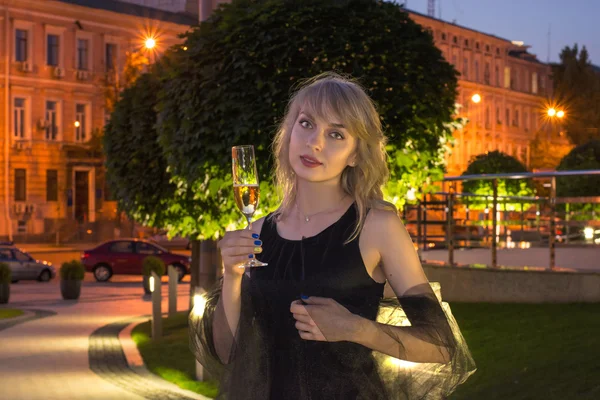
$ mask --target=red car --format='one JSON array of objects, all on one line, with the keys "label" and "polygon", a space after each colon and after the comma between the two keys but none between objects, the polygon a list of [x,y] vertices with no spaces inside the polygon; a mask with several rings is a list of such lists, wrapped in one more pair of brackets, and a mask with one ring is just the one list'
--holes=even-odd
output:
[{"label": "red car", "polygon": [[151,255],[160,258],[165,264],[167,273],[169,264],[175,267],[178,273],[178,279],[181,281],[190,268],[190,257],[173,253],[153,243],[144,240],[134,239],[118,239],[103,243],[93,249],[84,251],[80,257],[87,271],[93,273],[95,278],[99,282],[106,282],[115,274],[123,274],[138,275],[142,274],[142,264],[144,259]]}]

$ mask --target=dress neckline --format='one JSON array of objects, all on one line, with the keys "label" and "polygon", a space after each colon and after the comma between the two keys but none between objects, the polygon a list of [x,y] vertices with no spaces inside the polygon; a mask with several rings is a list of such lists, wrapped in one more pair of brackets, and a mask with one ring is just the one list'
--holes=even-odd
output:
[{"label": "dress neckline", "polygon": [[356,207],[356,203],[354,201],[339,218],[331,224],[316,234],[312,236],[301,239],[291,239],[285,238],[281,236],[278,230],[277,223],[274,218],[273,223],[274,232],[277,238],[283,241],[291,243],[297,243],[310,241],[315,240],[338,224],[347,217],[348,214]]}]

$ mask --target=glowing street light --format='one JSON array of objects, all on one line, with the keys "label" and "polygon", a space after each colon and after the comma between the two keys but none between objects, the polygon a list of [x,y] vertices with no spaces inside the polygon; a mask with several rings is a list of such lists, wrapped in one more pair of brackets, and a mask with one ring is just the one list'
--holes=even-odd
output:
[{"label": "glowing street light", "polygon": [[78,128],[80,127],[80,123],[79,121],[75,121],[74,124],[75,127]]},{"label": "glowing street light", "polygon": [[473,95],[471,99],[474,103],[479,103],[481,100],[481,96],[477,93]]},{"label": "glowing street light", "polygon": [[556,113],[556,117],[561,118],[563,118],[565,116],[565,112],[561,110]]},{"label": "glowing street light", "polygon": [[550,117],[554,117],[556,114],[557,113],[555,109],[553,108],[549,108],[547,111],[548,116]]},{"label": "glowing street light", "polygon": [[156,42],[154,38],[150,37],[145,40],[145,45],[146,49],[152,49],[156,46]]}]

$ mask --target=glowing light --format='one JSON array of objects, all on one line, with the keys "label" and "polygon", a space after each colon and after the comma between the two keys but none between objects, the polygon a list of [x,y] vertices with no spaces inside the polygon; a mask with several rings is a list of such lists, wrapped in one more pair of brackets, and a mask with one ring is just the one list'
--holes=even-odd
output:
[{"label": "glowing light", "polygon": [[489,212],[489,208],[486,207],[484,210],[484,213],[488,214]]},{"label": "glowing light", "polygon": [[556,109],[555,109],[551,107],[547,111],[548,116],[553,117],[556,115]]},{"label": "glowing light", "polygon": [[416,366],[418,364],[416,363],[391,357],[387,358],[387,363],[391,366],[393,366],[399,368],[410,369]]},{"label": "glowing light", "polygon": [[146,49],[152,49],[156,46],[156,42],[154,38],[150,37],[145,40],[145,45]]},{"label": "glowing light", "polygon": [[416,190],[413,188],[411,188],[407,193],[407,200],[412,201],[416,200]]},{"label": "glowing light", "polygon": [[75,121],[74,124],[75,127],[78,128],[80,127],[80,123],[79,121]]},{"label": "glowing light", "polygon": [[186,47],[185,45],[183,48],[184,51],[187,51],[188,49],[187,45]]},{"label": "glowing light", "polygon": [[584,235],[585,239],[590,240],[594,238],[594,229],[590,227],[586,227],[584,230]]},{"label": "glowing light", "polygon": [[539,216],[540,215],[540,211],[536,211],[536,216]]},{"label": "glowing light", "polygon": [[473,95],[471,99],[474,103],[479,103],[481,100],[481,96],[477,93]]},{"label": "glowing light", "polygon": [[151,293],[153,293],[155,288],[155,284],[154,277],[152,276],[150,276],[148,280],[149,282],[149,288]]},{"label": "glowing light", "polygon": [[563,118],[565,116],[565,112],[561,110],[557,112],[556,115],[559,118]]},{"label": "glowing light", "polygon": [[203,295],[205,294],[195,294],[193,298],[193,303],[192,314],[197,317],[200,318],[202,317],[205,310],[206,305],[207,301],[205,296]]}]

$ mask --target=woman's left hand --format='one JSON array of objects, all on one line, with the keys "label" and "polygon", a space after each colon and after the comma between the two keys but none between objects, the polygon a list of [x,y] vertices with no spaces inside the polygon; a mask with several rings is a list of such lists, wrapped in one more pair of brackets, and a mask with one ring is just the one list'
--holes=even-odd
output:
[{"label": "woman's left hand", "polygon": [[352,313],[333,299],[329,298],[315,297],[309,297],[309,298],[292,302],[290,310],[293,314],[296,321],[295,325],[299,332],[301,338],[307,340],[336,342],[339,341],[353,341],[356,334],[361,328],[362,318]]}]

